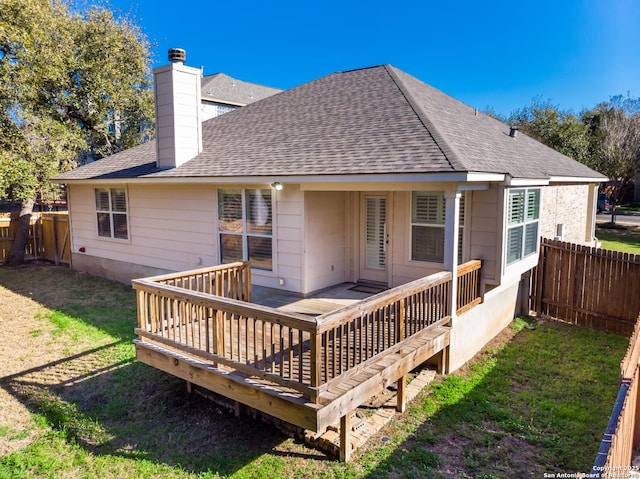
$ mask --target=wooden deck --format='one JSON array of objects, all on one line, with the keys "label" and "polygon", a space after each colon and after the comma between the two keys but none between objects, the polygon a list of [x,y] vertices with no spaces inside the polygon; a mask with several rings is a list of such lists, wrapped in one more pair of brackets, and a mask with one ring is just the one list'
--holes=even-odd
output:
[{"label": "wooden deck", "polygon": [[[133,281],[138,295],[139,326],[136,330],[136,353],[139,360],[166,372],[292,424],[318,433],[340,420],[347,435],[349,413],[392,383],[398,381],[398,409],[404,408],[403,384],[408,373],[429,359],[436,358],[443,369],[450,340],[450,293],[451,273],[444,272],[347,304],[341,300],[331,301],[298,299],[278,309],[243,301],[251,297],[249,270],[245,263]],[[465,266],[462,279],[477,291],[477,281],[470,280],[469,275],[478,276],[480,263]],[[470,293],[466,286],[464,294],[477,304],[480,295]],[[341,446],[341,457],[347,460],[351,451]],[[469,306],[468,300],[457,303],[458,311]],[[341,443],[350,444],[346,435]],[[309,310],[304,314],[298,312],[301,308]]]}]

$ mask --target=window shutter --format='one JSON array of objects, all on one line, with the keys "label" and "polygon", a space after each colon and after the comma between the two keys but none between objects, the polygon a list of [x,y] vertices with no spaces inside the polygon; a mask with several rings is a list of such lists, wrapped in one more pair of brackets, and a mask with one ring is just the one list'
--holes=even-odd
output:
[{"label": "window shutter", "polygon": [[386,247],[385,243],[386,209],[386,201],[384,198],[368,197],[365,204],[366,226],[365,267],[373,269],[384,269],[386,266]]},{"label": "window shutter", "polygon": [[114,238],[123,239],[127,239],[128,237],[127,222],[127,218],[126,214],[113,213],[113,224],[114,232],[113,230]]},{"label": "window shutter", "polygon": [[508,205],[508,224],[515,224],[520,223],[524,221],[525,197],[525,190],[514,190],[509,192]]},{"label": "window shutter", "polygon": [[126,197],[125,190],[121,189],[112,189],[111,192],[112,210],[118,212],[127,212],[126,203]]},{"label": "window shutter", "polygon": [[272,209],[271,190],[265,190],[256,189],[247,191],[247,232],[257,234],[272,234]]},{"label": "window shutter", "polygon": [[539,223],[536,222],[525,225],[525,235],[524,242],[525,240],[524,249],[524,255],[527,256],[536,252],[537,248],[538,238],[538,224]]},{"label": "window shutter", "polygon": [[220,190],[218,198],[219,214],[219,227],[220,231],[224,231],[238,233],[242,233],[243,229],[242,222],[242,195],[240,190]]},{"label": "window shutter", "polygon": [[507,252],[507,264],[510,264],[519,260],[522,258],[522,248],[523,230],[523,226],[518,226],[509,229],[507,235],[507,246],[506,244]]},{"label": "window shutter", "polygon": [[539,219],[540,194],[540,189],[527,190],[527,212],[526,217],[527,221]]},{"label": "window shutter", "polygon": [[413,206],[412,211],[413,215],[412,222],[414,223],[433,224],[445,224],[444,201],[444,196],[443,192],[413,192]]},{"label": "window shutter", "polygon": [[96,207],[97,211],[110,211],[109,190],[105,189],[95,189]]}]

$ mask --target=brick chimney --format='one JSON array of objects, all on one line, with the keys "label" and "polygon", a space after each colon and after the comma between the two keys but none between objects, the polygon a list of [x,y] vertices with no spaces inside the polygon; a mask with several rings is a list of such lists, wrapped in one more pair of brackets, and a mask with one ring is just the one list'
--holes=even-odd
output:
[{"label": "brick chimney", "polygon": [[162,168],[175,168],[192,159],[202,151],[202,133],[200,113],[201,95],[201,69],[185,66],[186,54],[183,49],[169,49],[169,56],[170,64],[154,69],[156,129],[157,159],[157,167]]}]

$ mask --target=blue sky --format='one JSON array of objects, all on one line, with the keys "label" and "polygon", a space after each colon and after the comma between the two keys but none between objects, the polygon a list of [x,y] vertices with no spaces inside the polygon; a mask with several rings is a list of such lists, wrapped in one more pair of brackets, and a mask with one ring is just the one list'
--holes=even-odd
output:
[{"label": "blue sky", "polygon": [[393,1],[280,0],[208,1],[111,0],[110,6],[132,17],[153,44],[155,67],[165,63],[168,48],[179,47],[187,51],[187,65],[204,68],[205,74],[222,72],[241,80],[287,89],[334,72],[389,63],[470,105],[483,110],[489,107],[504,115],[531,103],[534,97],[548,99],[561,108],[578,112],[618,94],[640,97],[640,0],[537,0],[532,2],[451,0]]}]

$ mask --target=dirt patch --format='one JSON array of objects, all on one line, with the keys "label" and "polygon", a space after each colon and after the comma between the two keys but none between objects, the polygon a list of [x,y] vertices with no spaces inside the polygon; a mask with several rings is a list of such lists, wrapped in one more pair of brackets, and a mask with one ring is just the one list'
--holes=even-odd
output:
[{"label": "dirt patch", "polygon": [[50,310],[42,304],[61,306],[65,298],[55,297],[56,288],[48,288],[47,282],[38,282],[44,277],[37,274],[43,268],[53,268],[53,266],[26,266],[33,275],[10,275],[12,282],[8,284],[10,270],[0,269],[0,318],[0,389],[0,456],[21,449],[31,442],[38,432],[34,423],[29,401],[30,396],[44,391],[53,386],[62,384],[93,369],[91,354],[72,359],[74,355],[87,349],[87,344],[80,339],[71,340],[55,333],[56,326],[45,316]]},{"label": "dirt patch", "polygon": [[43,364],[64,357],[60,352],[52,352],[49,347],[44,350],[39,346],[39,341],[54,342],[50,334],[51,326],[46,320],[37,318],[43,311],[42,307],[36,302],[0,286],[0,304],[5,305],[0,311],[0,363],[2,367],[0,395],[0,428],[4,433],[0,435],[0,456],[24,447],[31,441],[34,433],[31,423],[31,416],[27,407],[12,394],[12,377]]}]

